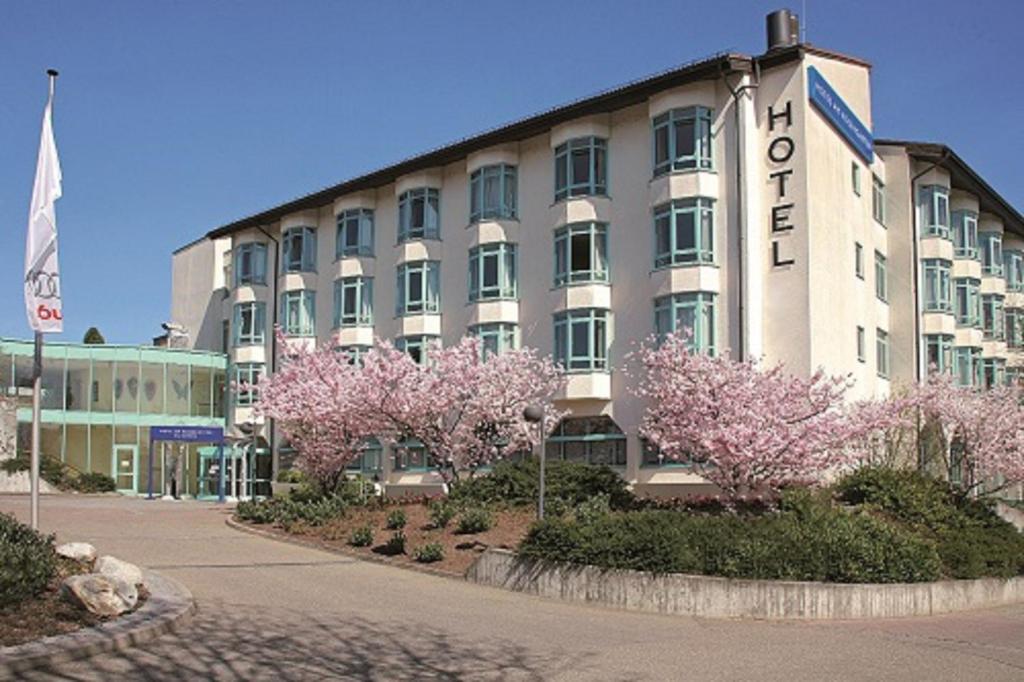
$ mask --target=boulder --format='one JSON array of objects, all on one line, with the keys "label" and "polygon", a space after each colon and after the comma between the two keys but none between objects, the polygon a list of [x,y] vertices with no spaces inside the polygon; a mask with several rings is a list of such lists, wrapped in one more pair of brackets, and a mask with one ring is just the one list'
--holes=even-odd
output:
[{"label": "boulder", "polygon": [[95,547],[88,543],[72,542],[60,545],[56,547],[56,553],[61,556],[76,561],[91,564],[96,560],[97,554]]},{"label": "boulder", "polygon": [[133,586],[138,585],[143,583],[143,575],[141,569],[135,565],[121,560],[109,555],[105,555],[98,558],[94,568],[96,573],[106,576],[119,579]]},{"label": "boulder", "polygon": [[117,578],[91,573],[70,576],[63,581],[61,593],[64,598],[98,616],[105,617],[117,616],[134,608],[138,601],[138,592],[135,586]]}]

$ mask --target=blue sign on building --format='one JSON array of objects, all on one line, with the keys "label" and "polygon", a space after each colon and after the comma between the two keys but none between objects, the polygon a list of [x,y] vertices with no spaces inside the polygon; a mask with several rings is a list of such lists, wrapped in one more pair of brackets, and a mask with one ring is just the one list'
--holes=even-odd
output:
[{"label": "blue sign on building", "polygon": [[869,164],[873,162],[873,140],[872,133],[859,119],[852,110],[814,66],[808,66],[808,79],[809,99],[834,127]]},{"label": "blue sign on building", "polygon": [[182,426],[152,426],[150,430],[150,440],[157,441],[195,442],[220,443],[223,439],[223,427]]}]

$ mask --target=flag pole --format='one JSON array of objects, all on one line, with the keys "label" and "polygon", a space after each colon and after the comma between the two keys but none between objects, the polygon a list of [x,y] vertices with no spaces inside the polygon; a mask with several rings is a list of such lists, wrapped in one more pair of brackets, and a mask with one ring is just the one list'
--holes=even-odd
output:
[{"label": "flag pole", "polygon": [[[33,389],[30,476],[30,516],[31,526],[34,530],[39,528],[40,448],[41,416],[41,385],[43,346],[43,332],[36,330],[34,336]],[[53,69],[48,69],[47,74],[49,78],[49,105],[52,111],[56,79],[59,73]]]}]

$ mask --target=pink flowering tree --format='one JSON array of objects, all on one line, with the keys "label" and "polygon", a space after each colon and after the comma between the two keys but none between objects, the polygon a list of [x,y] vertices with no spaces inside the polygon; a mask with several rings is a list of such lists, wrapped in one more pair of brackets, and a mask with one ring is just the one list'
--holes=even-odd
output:
[{"label": "pink flowering tree", "polygon": [[553,408],[553,400],[562,384],[561,373],[549,359],[542,358],[532,349],[511,350],[502,354],[483,357],[479,339],[466,337],[454,346],[429,350],[427,364],[420,365],[387,342],[378,342],[364,360],[365,390],[363,403],[381,417],[387,439],[400,445],[407,440],[419,441],[447,481],[457,480],[461,472],[473,470],[509,454],[531,448],[534,439],[522,416],[523,409],[529,404],[541,404],[551,416],[549,427],[557,422],[558,415]]},{"label": "pink flowering tree", "polygon": [[283,349],[280,366],[274,374],[262,377],[258,384],[257,413],[275,420],[279,429],[295,449],[297,468],[318,482],[324,491],[335,491],[345,475],[346,467],[361,455],[368,439],[372,438],[380,428],[378,417],[361,402],[364,380],[361,370],[349,361],[348,357],[326,344],[314,349],[289,346],[287,339],[279,335],[278,346]]},{"label": "pink flowering tree", "polygon": [[669,335],[660,345],[648,344],[636,354],[644,371],[635,393],[648,403],[639,432],[669,460],[691,463],[697,473],[716,485],[729,498],[764,490],[777,490],[787,484],[811,480],[847,462],[850,442],[861,438],[876,426],[868,419],[851,419],[844,403],[850,380],[844,377],[829,377],[819,370],[807,379],[787,375],[780,366],[761,371],[753,362],[738,362],[726,357],[689,352],[684,334]]}]

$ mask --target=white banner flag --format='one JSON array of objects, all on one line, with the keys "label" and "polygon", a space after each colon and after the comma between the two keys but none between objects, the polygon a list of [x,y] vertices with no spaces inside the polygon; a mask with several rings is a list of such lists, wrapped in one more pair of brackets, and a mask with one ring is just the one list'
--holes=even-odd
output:
[{"label": "white banner flag", "polygon": [[54,203],[62,195],[60,166],[52,128],[52,91],[44,112],[35,179],[30,209],[25,257],[25,298],[28,320],[33,330],[40,332],[62,332],[62,306],[57,241],[56,220]]}]

